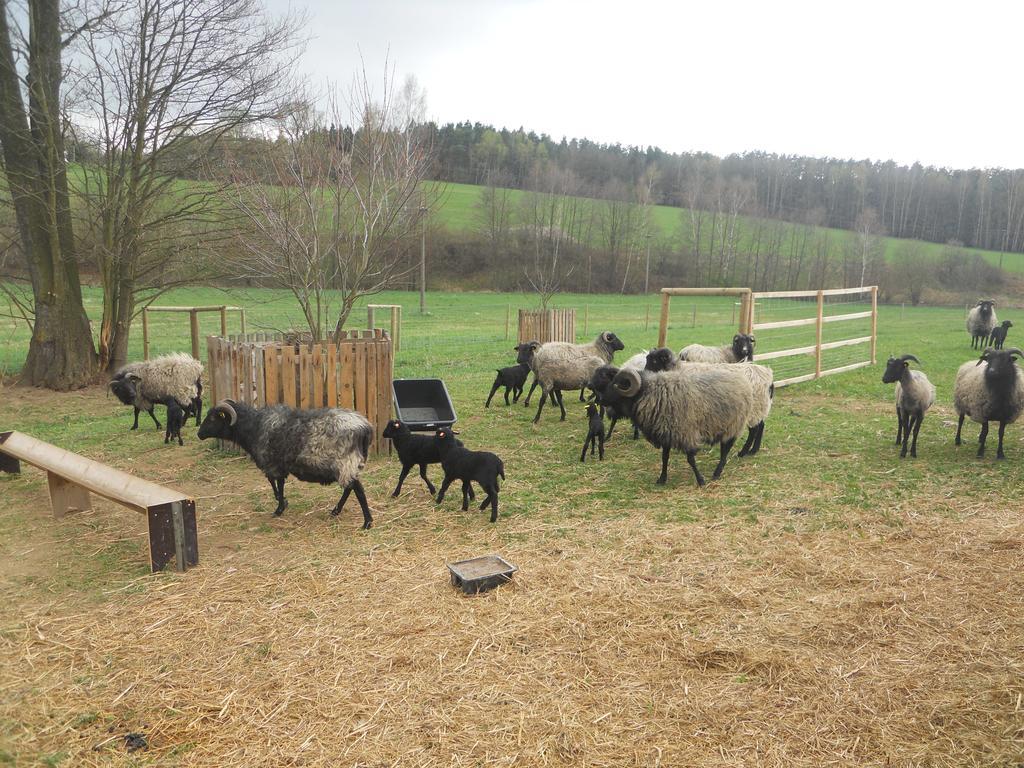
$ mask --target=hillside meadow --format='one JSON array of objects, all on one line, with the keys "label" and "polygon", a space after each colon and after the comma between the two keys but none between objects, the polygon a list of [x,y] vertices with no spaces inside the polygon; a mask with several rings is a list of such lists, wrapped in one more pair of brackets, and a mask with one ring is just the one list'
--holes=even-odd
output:
[{"label": "hillside meadow", "polygon": [[[958,309],[881,307],[878,354],[915,353],[938,388],[938,402],[923,422],[917,460],[898,460],[891,386],[880,384],[881,365],[778,390],[760,454],[729,461],[722,479],[699,491],[681,455],[672,456],[667,486],[657,486],[659,451],[617,428],[602,462],[578,461],[586,424],[582,406],[568,395],[566,423],[551,408],[532,426],[533,408],[483,404],[496,367],[512,363],[515,328],[505,339],[505,312],[535,303],[531,296],[429,293],[427,317],[417,314],[415,293],[389,293],[376,298],[404,306],[403,349],[396,355],[396,376],[444,378],[454,400],[461,440],[501,454],[507,468],[498,523],[450,498],[437,508],[415,474],[392,499],[399,468],[394,457],[370,460],[363,477],[376,525],[364,533],[354,504],[330,519],[339,489],[288,481],[289,510],[275,519],[269,485],[244,455],[219,452],[186,427],[184,447],[169,446],[150,424],[130,433],[131,413],[99,386],[62,394],[5,385],[0,392],[0,429],[14,428],[194,495],[199,509],[200,565],[184,574],[148,572],[145,522],[139,515],[98,499],[94,511],[52,519],[42,472],[0,477],[0,707],[0,763],[20,766],[433,765],[620,766],[1014,765],[1024,760],[1024,520],[1018,491],[1024,478],[1024,432],[1019,424],[1007,429],[1006,462],[974,459],[977,425],[966,428],[967,445],[953,447],[952,377],[958,364],[974,358]],[[557,302],[587,314],[588,335],[614,329],[632,353],[657,341],[654,298],[562,295]],[[281,292],[173,291],[161,304],[244,304],[252,330],[293,326],[295,305]],[[730,299],[674,300],[668,342],[725,341],[734,329]],[[521,568],[512,583],[479,597],[464,597],[450,586],[444,563],[496,551]],[[166,315],[153,322],[154,353],[187,348],[187,320]],[[2,354],[9,371],[25,356],[25,335],[5,326]],[[760,307],[761,317],[790,318],[807,308],[781,303]],[[800,341],[764,331],[758,351]],[[128,733],[144,733],[147,749],[126,752]],[[716,458],[710,451],[697,459],[707,473]],[[828,307],[837,314],[863,305],[850,302]]]}]

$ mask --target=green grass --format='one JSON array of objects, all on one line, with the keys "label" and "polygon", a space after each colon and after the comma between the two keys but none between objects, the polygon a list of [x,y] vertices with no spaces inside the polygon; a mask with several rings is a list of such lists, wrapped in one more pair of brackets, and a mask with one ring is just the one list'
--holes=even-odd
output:
[{"label": "green grass", "polygon": [[[443,205],[437,214],[438,221],[452,231],[465,231],[478,229],[480,225],[478,208],[483,187],[466,184],[449,183],[445,185]],[[682,218],[689,210],[668,206],[655,206],[652,210],[652,217],[659,239],[680,242]],[[1012,273],[1024,273],[1024,254],[1014,253],[1001,254],[996,251],[970,248],[965,250],[971,254],[980,256],[989,263]],[[832,245],[831,251],[835,254],[841,253],[845,243],[855,236],[851,231],[839,229],[816,227],[814,229],[825,233]],[[751,239],[757,220],[751,217],[740,217],[740,232],[741,249]],[[897,258],[904,240],[891,237],[883,238],[886,258],[891,261]],[[923,254],[930,259],[939,259],[944,248],[943,244],[919,241]],[[781,251],[788,254],[791,243],[791,230],[784,236]],[[510,190],[510,199],[515,206],[525,193],[519,190]],[[710,217],[704,223],[705,232],[710,229]],[[706,250],[711,244],[706,240],[702,245]],[[601,201],[594,201],[600,211]]]}]

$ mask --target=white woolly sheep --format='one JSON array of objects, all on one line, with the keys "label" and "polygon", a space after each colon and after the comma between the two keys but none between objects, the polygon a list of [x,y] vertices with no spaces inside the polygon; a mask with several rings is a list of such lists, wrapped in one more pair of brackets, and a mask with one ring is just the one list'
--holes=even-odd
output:
[{"label": "white woolly sheep", "polygon": [[898,428],[896,444],[902,446],[900,457],[903,458],[907,455],[909,435],[913,429],[913,437],[910,453],[913,458],[917,457],[916,449],[918,434],[924,415],[934,402],[936,393],[935,387],[921,370],[910,370],[909,361],[920,362],[914,355],[906,354],[898,358],[890,357],[882,377],[882,383],[895,383],[895,398]]},{"label": "white woolly sheep", "polygon": [[704,445],[720,444],[720,459],[713,474],[713,479],[720,477],[732,446],[746,425],[753,406],[753,391],[747,375],[733,366],[694,365],[662,373],[639,372],[628,370],[619,371],[603,394],[603,398],[630,416],[649,442],[662,449],[662,471],[657,484],[666,483],[669,455],[673,448],[684,451],[699,487],[706,483],[695,462],[696,452]]},{"label": "white woolly sheep", "polygon": [[607,331],[600,334],[593,342],[586,344],[575,344],[564,342],[551,342],[544,344],[533,356],[533,367],[542,390],[542,395],[534,422],[539,422],[548,394],[555,391],[561,412],[561,421],[565,420],[566,414],[561,394],[565,390],[581,390],[587,387],[595,370],[602,365],[611,362],[615,352],[623,349],[624,345],[614,333]]},{"label": "white woolly sheep", "polygon": [[959,367],[954,384],[954,407],[959,417],[955,441],[956,446],[962,445],[961,434],[965,416],[981,424],[977,457],[983,457],[990,421],[999,421],[999,435],[997,459],[1004,459],[1003,440],[1006,425],[1015,422],[1024,408],[1024,377],[1015,360],[1024,356],[1024,352],[1016,347],[1002,350],[985,350],[978,362],[968,361]]},{"label": "white woolly sheep", "polygon": [[966,319],[966,328],[972,339],[972,348],[984,348],[993,330],[999,322],[994,310],[995,300],[980,300],[969,312]]},{"label": "white woolly sheep", "polygon": [[201,421],[203,364],[186,353],[173,353],[149,360],[126,365],[117,372],[108,386],[123,404],[134,406],[134,417],[133,430],[138,428],[138,418],[141,411],[149,413],[157,428],[161,426],[154,413],[154,405],[174,399],[185,411],[194,410],[197,426]]},{"label": "white woolly sheep", "polygon": [[679,359],[688,362],[711,363],[735,363],[747,361],[753,361],[755,340],[754,335],[742,334],[736,334],[730,346],[710,347],[698,344],[692,344],[685,347],[679,352]]}]

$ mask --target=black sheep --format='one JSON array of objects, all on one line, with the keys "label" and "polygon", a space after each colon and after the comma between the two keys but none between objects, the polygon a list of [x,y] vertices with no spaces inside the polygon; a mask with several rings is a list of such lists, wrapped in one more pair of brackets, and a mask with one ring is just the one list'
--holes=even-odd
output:
[{"label": "black sheep", "polygon": [[[442,462],[435,436],[414,434],[407,425],[399,420],[391,420],[381,435],[386,438],[391,439],[402,465],[402,470],[396,487],[391,496],[398,497],[403,484],[412,467],[418,465],[420,470],[420,475],[426,484],[431,497],[436,494],[436,488],[427,477],[426,470],[427,465]],[[471,499],[476,498],[474,493],[470,487],[468,492]]]},{"label": "black sheep", "polygon": [[588,417],[589,427],[588,432],[583,445],[580,461],[585,463],[585,458],[589,447],[591,456],[593,456],[596,443],[599,454],[599,459],[603,461],[604,447],[604,426],[602,416],[598,408],[595,404],[592,403],[587,405],[586,412]]},{"label": "black sheep", "polygon": [[455,438],[454,433],[450,428],[441,428],[436,431],[435,437],[441,457],[441,461],[445,476],[436,501],[441,504],[447,490],[454,481],[459,480],[463,482],[462,510],[467,512],[470,497],[468,491],[470,482],[477,482],[487,494],[479,507],[483,511],[489,503],[492,509],[490,523],[496,522],[498,514],[498,497],[499,487],[498,478],[505,479],[503,462],[496,454],[484,451],[472,451],[466,448]]},{"label": "black sheep", "polygon": [[372,527],[372,518],[359,476],[364,467],[373,437],[373,426],[360,414],[344,408],[327,408],[304,410],[278,405],[256,408],[226,399],[207,412],[198,432],[199,439],[216,438],[232,441],[247,452],[271,484],[277,504],[273,516],[280,516],[288,506],[284,493],[284,483],[289,474],[302,481],[328,485],[337,483],[345,489],[330,515],[338,516],[352,491],[356,496],[364,517],[363,530]]},{"label": "black sheep", "polygon": [[166,403],[167,410],[165,434],[165,444],[167,444],[176,438],[179,446],[184,444],[181,436],[181,431],[187,416],[191,411],[191,405],[187,411],[173,399]]},{"label": "black sheep", "polygon": [[992,329],[989,340],[992,347],[996,349],[1002,349],[1004,345],[1009,328],[1013,327],[1012,321],[1004,320],[1000,325]]},{"label": "black sheep", "polygon": [[497,369],[497,374],[484,406],[488,409],[491,401],[498,388],[504,386],[504,398],[506,405],[509,405],[509,392],[513,393],[512,403],[516,403],[522,394],[526,381],[531,370],[527,363],[519,363],[513,366]]}]

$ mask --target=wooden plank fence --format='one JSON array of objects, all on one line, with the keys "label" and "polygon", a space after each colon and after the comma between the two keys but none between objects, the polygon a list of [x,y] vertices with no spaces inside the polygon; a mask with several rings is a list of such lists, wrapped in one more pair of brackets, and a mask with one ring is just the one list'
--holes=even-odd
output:
[{"label": "wooden plank fence", "polygon": [[382,434],[392,412],[393,347],[390,337],[382,328],[370,331],[345,331],[337,342],[303,343],[286,343],[280,334],[243,334],[224,337],[207,337],[208,367],[212,403],[230,399],[257,407],[282,403],[297,408],[343,407],[361,412],[374,426],[375,434],[371,452],[378,454],[387,452],[389,443]]},{"label": "wooden plank fence", "polygon": [[575,343],[576,339],[576,309],[525,310],[521,308],[518,312],[518,343],[531,340],[536,340],[543,343],[551,341],[563,341]]}]

